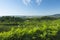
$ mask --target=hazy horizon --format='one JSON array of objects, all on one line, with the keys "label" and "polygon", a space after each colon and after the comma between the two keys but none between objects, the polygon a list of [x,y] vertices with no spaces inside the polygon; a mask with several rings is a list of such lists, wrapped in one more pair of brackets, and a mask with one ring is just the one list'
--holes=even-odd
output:
[{"label": "hazy horizon", "polygon": [[47,15],[60,14],[60,0],[0,0],[0,16],[7,16],[12,15],[10,16],[15,15],[28,16],[42,16]]}]

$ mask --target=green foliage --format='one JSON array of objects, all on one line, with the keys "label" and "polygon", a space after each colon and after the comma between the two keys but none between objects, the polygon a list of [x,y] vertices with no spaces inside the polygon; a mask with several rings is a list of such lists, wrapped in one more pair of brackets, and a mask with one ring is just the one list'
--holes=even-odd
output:
[{"label": "green foliage", "polygon": [[[4,17],[0,20],[1,21],[0,23],[0,40],[60,40],[60,19],[56,19],[56,20],[54,19],[54,20],[50,20],[51,18],[48,17],[47,18],[46,17],[42,17],[41,19],[40,18],[32,18],[30,19],[28,18],[28,19],[24,19],[22,20],[21,18],[19,19],[19,18],[15,19],[15,17],[12,18],[12,17]],[[11,20],[13,20],[13,18],[15,19],[15,21],[11,21]],[[1,23],[2,22],[1,20],[4,19],[3,23]],[[10,21],[11,23],[8,22],[6,21]],[[49,20],[46,20],[46,19],[49,19]],[[46,18],[45,20],[44,18]],[[9,18],[10,20],[8,20]],[[14,26],[13,24],[15,24]],[[20,22],[20,21],[22,21]],[[10,19],[11,18],[11,19]],[[38,19],[39,19],[39,20]],[[42,20],[43,19],[43,20]],[[18,24],[18,25],[17,25]]]}]

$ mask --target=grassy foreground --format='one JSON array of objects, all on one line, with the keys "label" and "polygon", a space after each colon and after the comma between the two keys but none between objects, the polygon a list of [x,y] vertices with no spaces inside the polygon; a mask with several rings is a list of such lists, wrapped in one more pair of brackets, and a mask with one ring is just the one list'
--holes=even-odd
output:
[{"label": "grassy foreground", "polygon": [[[7,24],[8,22],[7,23],[6,20],[4,23],[3,21],[1,26],[0,24],[0,40],[60,40],[60,19],[52,20],[42,20],[40,21],[35,19],[33,20],[26,20],[23,22],[19,22],[18,20],[18,24],[20,24],[16,26],[14,25],[8,25],[8,26],[3,24],[5,24],[6,21]],[[1,22],[0,21],[0,23],[1,23]]]}]

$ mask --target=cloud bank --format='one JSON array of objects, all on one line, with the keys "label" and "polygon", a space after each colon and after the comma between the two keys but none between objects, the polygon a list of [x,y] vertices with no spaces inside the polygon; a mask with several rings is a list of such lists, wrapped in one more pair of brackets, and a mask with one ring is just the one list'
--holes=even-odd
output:
[{"label": "cloud bank", "polygon": [[[25,5],[29,5],[30,4],[32,0],[22,0]],[[35,0],[35,3],[38,5],[40,5],[42,1],[43,0]]]}]

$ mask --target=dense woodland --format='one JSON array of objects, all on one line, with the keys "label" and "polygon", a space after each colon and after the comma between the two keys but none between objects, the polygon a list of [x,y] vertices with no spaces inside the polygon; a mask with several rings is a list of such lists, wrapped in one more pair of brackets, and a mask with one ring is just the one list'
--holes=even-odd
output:
[{"label": "dense woodland", "polygon": [[60,18],[53,17],[49,16],[51,17],[48,16],[38,17],[30,17],[32,18],[28,17],[24,18],[25,17],[21,17],[7,16],[3,16],[1,17],[0,18],[0,40],[60,40]]}]

